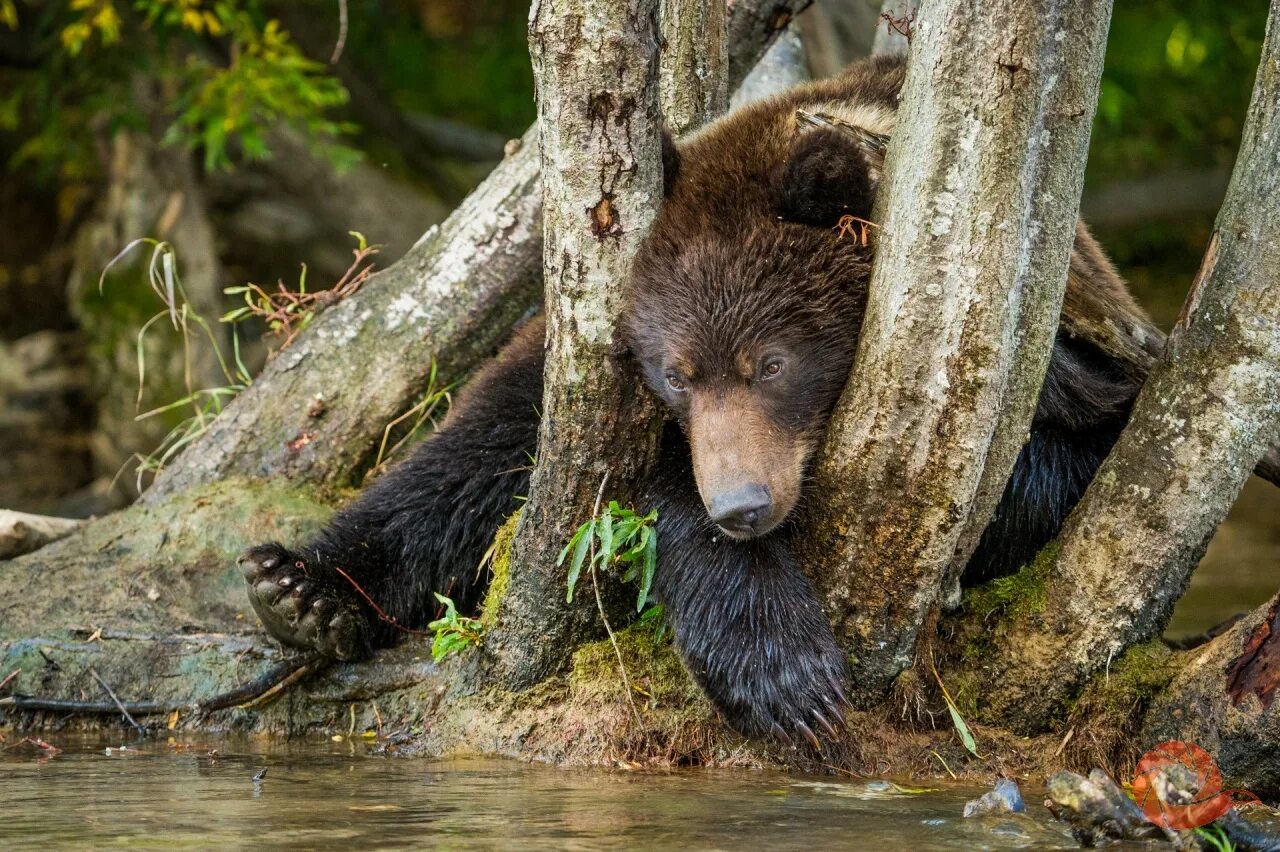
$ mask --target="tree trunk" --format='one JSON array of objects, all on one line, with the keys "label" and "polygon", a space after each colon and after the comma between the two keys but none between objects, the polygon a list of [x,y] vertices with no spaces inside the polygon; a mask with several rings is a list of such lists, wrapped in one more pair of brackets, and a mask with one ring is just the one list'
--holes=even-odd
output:
[{"label": "tree trunk", "polygon": [[729,47],[726,29],[727,6],[719,0],[661,0],[661,37],[662,43],[659,84],[665,127],[675,138],[691,132],[724,112],[728,105],[728,81]]},{"label": "tree trunk", "polygon": [[581,640],[595,632],[595,603],[583,588],[572,606],[565,601],[565,571],[556,558],[580,524],[591,518],[601,495],[627,502],[655,456],[662,419],[622,341],[620,323],[631,260],[648,230],[662,195],[661,130],[658,84],[658,0],[544,0],[534,5],[530,23],[530,45],[537,91],[544,197],[544,267],[547,350],[537,461],[517,528],[510,563],[510,581],[494,637],[485,646],[496,653],[501,677],[515,688],[526,688],[562,667]]},{"label": "tree trunk", "polygon": [[505,338],[513,324],[539,302],[537,258],[541,244],[537,142],[527,135],[519,150],[507,158],[443,225],[430,229],[399,262],[376,275],[362,290],[319,315],[306,333],[298,337],[158,479],[142,498],[151,506],[186,488],[235,475],[286,476],[296,481],[334,485],[352,485],[369,464],[388,423],[414,405],[427,386],[434,365],[440,383],[459,382]]},{"label": "tree trunk", "polygon": [[1083,680],[1134,644],[1159,634],[1213,533],[1229,509],[1254,466],[1280,434],[1280,169],[1280,1],[1273,0],[1264,50],[1241,147],[1227,195],[1199,273],[1166,346],[1165,358],[1145,383],[1125,431],[1061,533],[1055,556],[1045,567],[1044,606],[998,638],[998,650],[986,659],[983,677],[999,688],[990,692],[994,714],[1023,730],[1036,730],[1058,713]]},{"label": "tree trunk", "polygon": [[814,491],[841,499],[815,502],[801,537],[838,634],[854,656],[854,684],[864,704],[878,700],[898,673],[913,663],[918,639],[938,606],[945,580],[976,542],[970,533],[987,522],[1027,432],[1047,364],[1062,302],[1110,11],[1110,1],[978,4],[970,0],[938,0],[926,4],[916,27],[901,106],[886,165],[887,192],[879,199],[876,259],[854,372],[834,415],[815,473]]}]

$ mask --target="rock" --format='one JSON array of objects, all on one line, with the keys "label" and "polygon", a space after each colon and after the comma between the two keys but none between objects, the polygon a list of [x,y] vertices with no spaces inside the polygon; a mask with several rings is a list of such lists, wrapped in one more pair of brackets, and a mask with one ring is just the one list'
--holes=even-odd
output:
[{"label": "rock", "polygon": [[967,818],[1000,813],[1024,813],[1025,806],[1017,783],[1011,779],[998,780],[993,789],[977,799],[966,802],[962,815]]}]

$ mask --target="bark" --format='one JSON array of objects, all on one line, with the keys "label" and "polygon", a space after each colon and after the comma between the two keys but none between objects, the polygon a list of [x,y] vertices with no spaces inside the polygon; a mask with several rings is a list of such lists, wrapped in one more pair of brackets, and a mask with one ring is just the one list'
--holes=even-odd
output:
[{"label": "bark", "polygon": [[[911,42],[907,34],[913,34],[916,19],[919,13],[921,4],[920,0],[884,0],[872,47],[872,54],[907,52]],[[982,14],[986,17],[989,13],[983,10]]]},{"label": "bark", "polygon": [[876,219],[883,223],[854,372],[834,415],[815,472],[815,492],[841,495],[841,500],[816,503],[807,520],[806,549],[839,636],[854,656],[854,682],[863,702],[875,701],[915,656],[917,642],[945,587],[989,518],[1029,427],[1060,313],[1110,12],[1110,1],[988,4],[943,0],[926,5],[916,27],[907,76]]},{"label": "bark", "polygon": [[630,263],[656,212],[662,196],[661,125],[658,84],[658,1],[542,0],[531,13],[530,44],[537,94],[544,197],[544,311],[547,321],[547,352],[537,460],[513,545],[509,589],[490,648],[496,653],[500,675],[515,688],[527,687],[562,667],[581,638],[594,632],[596,603],[583,585],[573,606],[565,603],[564,569],[556,559],[579,525],[592,517],[598,494],[626,503],[655,457],[661,418],[624,346],[620,324]]},{"label": "bark", "polygon": [[728,72],[729,54],[726,28],[727,6],[719,0],[662,0],[661,21],[662,46],[659,84],[665,127],[676,138],[694,130],[724,112],[728,103]]},{"label": "bark", "polygon": [[999,685],[991,697],[995,713],[1022,730],[1036,730],[1058,713],[1081,682],[1130,646],[1159,635],[1218,524],[1222,521],[1254,466],[1280,434],[1280,169],[1280,2],[1273,2],[1260,68],[1236,166],[1199,273],[1166,346],[1165,358],[1145,383],[1125,431],[1063,529],[1045,580],[1044,609],[1004,636],[982,672],[988,683]]}]

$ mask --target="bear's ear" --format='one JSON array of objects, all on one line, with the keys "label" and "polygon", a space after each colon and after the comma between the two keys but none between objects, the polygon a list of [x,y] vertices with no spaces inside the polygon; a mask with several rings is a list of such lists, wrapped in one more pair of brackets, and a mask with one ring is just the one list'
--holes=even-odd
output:
[{"label": "bear's ear", "polygon": [[675,143],[669,131],[664,128],[661,134],[661,143],[663,174],[663,185],[664,197],[669,197],[673,187],[679,175],[680,167],[680,155]]},{"label": "bear's ear", "polygon": [[794,146],[790,157],[781,172],[779,180],[779,215],[783,220],[818,226],[834,226],[843,215],[850,214],[864,219],[869,218],[874,198],[875,188],[868,153],[858,140],[839,130],[827,127],[819,127],[804,131]]}]

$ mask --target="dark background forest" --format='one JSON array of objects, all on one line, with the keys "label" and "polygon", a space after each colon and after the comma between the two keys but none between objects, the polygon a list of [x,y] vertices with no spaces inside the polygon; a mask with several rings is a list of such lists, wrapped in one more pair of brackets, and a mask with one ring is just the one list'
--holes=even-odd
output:
[{"label": "dark background forest", "polygon": [[[524,0],[366,0],[272,3],[253,0],[0,0],[0,450],[0,508],[78,518],[127,504],[193,421],[215,413],[237,382],[195,378],[195,387],[226,387],[226,394],[192,398],[189,372],[211,371],[199,332],[184,338],[165,322],[154,323],[139,345],[138,330],[169,307],[151,285],[145,245],[99,280],[112,258],[138,237],[172,241],[192,306],[210,320],[211,336],[254,372],[280,340],[253,314],[219,325],[217,318],[243,304],[242,294],[222,292],[247,283],[298,288],[302,263],[311,290],[331,286],[350,266],[356,231],[384,249],[372,260],[385,267],[452,209],[535,119]],[[1221,4],[1208,0],[1116,0],[1086,182],[1083,215],[1162,329],[1171,326],[1207,243],[1237,148],[1263,36],[1266,4]],[[1196,631],[1266,599],[1280,582],[1280,496],[1255,479],[1219,533],[1169,629],[1175,635]],[[863,0],[820,0],[799,25],[813,76],[829,74],[868,49],[871,5]],[[185,399],[187,403],[137,421],[134,416]],[[138,363],[150,372],[139,395]]]}]

